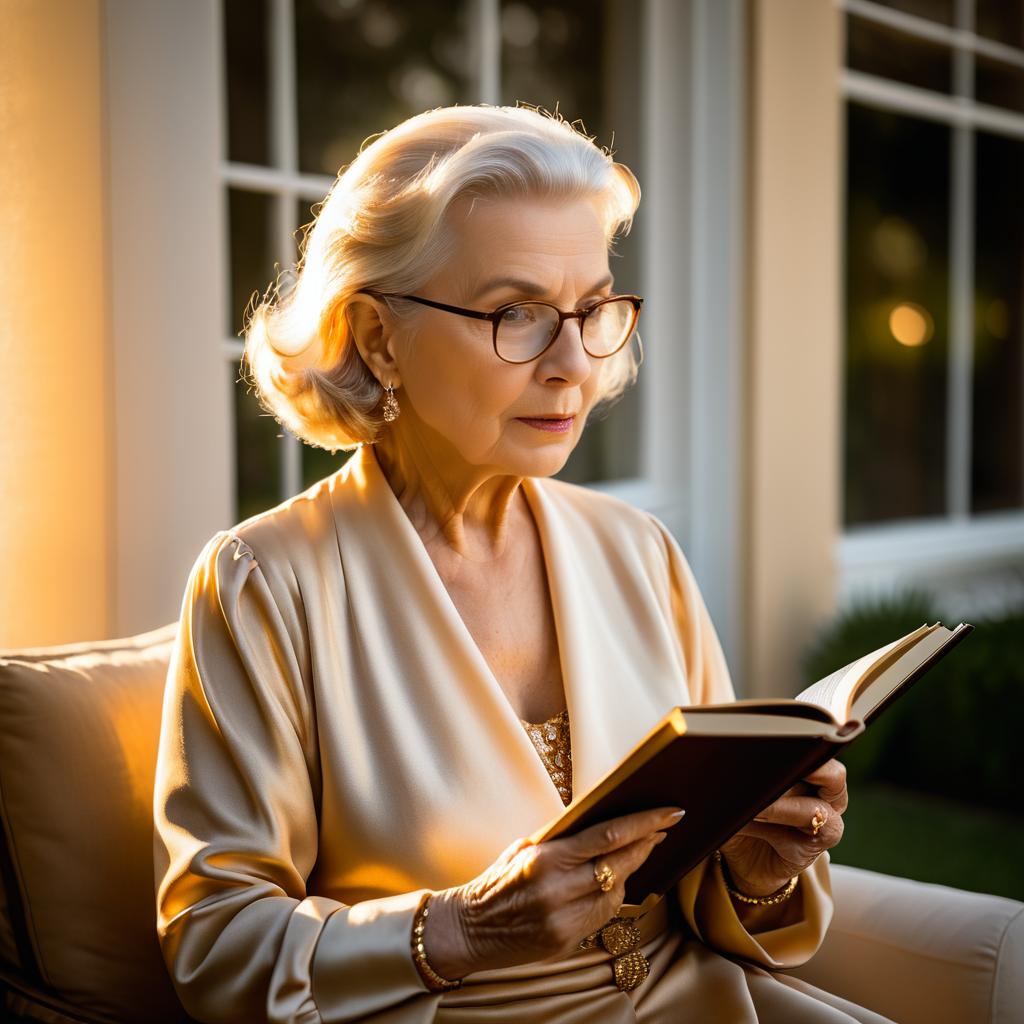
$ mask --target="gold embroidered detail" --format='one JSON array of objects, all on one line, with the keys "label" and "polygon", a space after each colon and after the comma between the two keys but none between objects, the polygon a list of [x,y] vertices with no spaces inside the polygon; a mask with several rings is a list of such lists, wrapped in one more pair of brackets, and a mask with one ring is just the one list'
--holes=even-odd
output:
[{"label": "gold embroidered detail", "polygon": [[613,958],[612,965],[615,984],[620,990],[629,991],[643,982],[651,969],[649,961],[639,948],[642,938],[637,924],[639,918],[615,915],[600,929],[580,941],[579,948],[584,950],[602,946]]},{"label": "gold embroidered detail", "polygon": [[606,926],[600,932],[600,939],[604,947],[611,955],[616,957],[633,950],[640,942],[640,933],[635,924],[628,920],[621,920]]},{"label": "gold embroidered detail", "polygon": [[649,972],[649,962],[640,950],[635,950],[625,955],[620,956],[613,961],[613,969],[616,986],[621,990],[628,991],[636,987],[645,980]]},{"label": "gold embroidered detail", "polygon": [[534,745],[560,796],[564,805],[568,805],[572,798],[572,767],[568,710],[565,709],[543,722],[532,723],[520,718],[521,722]]}]

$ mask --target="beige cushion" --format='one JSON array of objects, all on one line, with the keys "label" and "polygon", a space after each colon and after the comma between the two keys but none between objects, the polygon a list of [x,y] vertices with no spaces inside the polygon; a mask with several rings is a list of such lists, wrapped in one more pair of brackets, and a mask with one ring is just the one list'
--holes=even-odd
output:
[{"label": "beige cushion", "polygon": [[0,652],[0,802],[6,857],[0,856],[0,932],[0,976],[21,998],[8,995],[8,1008],[25,1014],[30,1003],[38,1020],[60,1020],[64,1011],[89,1019],[158,1022],[187,1020],[174,993],[156,940],[152,842],[152,793],[164,686],[176,622],[127,639]]},{"label": "beige cushion", "polygon": [[1024,1017],[1024,904],[1015,900],[899,878],[833,863],[831,870],[836,909],[826,939],[816,956],[791,974],[904,1024],[1018,1024]]}]

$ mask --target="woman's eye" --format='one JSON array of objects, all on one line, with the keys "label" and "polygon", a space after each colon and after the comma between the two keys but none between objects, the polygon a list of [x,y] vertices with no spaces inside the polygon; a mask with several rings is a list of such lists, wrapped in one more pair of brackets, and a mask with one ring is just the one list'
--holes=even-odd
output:
[{"label": "woman's eye", "polygon": [[502,315],[502,322],[511,323],[521,323],[526,322],[532,319],[532,314],[528,307],[515,307],[505,311]]}]

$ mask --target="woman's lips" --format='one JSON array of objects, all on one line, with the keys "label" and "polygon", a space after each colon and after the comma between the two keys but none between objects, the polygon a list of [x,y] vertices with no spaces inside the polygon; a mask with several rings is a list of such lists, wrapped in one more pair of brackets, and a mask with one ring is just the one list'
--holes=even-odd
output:
[{"label": "woman's lips", "polygon": [[534,419],[522,417],[516,418],[521,422],[537,429],[552,432],[564,432],[569,430],[573,423],[574,417],[571,416],[564,419]]}]

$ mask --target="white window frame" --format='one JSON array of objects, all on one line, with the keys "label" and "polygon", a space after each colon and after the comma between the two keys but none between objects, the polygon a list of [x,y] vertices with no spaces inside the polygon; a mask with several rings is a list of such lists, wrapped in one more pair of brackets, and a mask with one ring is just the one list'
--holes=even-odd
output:
[{"label": "white window frame", "polygon": [[[946,515],[845,528],[837,544],[841,597],[847,599],[858,593],[890,589],[898,583],[912,580],[941,589],[968,576],[989,576],[1024,560],[1024,510],[970,513],[973,348],[972,315],[974,280],[973,251],[974,132],[978,129],[1017,139],[1024,139],[1024,115],[974,101],[974,60],[978,54],[1024,69],[1024,51],[974,34],[974,0],[957,0],[955,26],[947,26],[867,0],[835,0],[841,11],[950,48],[953,61],[954,95],[946,95],[846,68],[841,69],[840,94],[845,103],[852,102],[950,125],[952,133],[949,386],[947,392],[946,483]],[[1002,591],[1007,602],[1024,599],[1023,584]]]},{"label": "white window frame", "polygon": [[[645,342],[640,437],[640,471],[636,477],[589,484],[658,515],[685,546],[735,675],[741,661],[740,578],[742,395],[742,277],[745,0],[641,0],[636,15],[641,24],[644,167],[642,266],[646,301],[641,335]],[[269,64],[271,84],[271,168],[228,161],[226,111],[220,186],[257,190],[274,198],[273,241],[275,257],[284,268],[294,263],[293,217],[297,200],[319,201],[334,182],[331,177],[299,173],[294,71],[293,0],[270,0]],[[477,22],[477,92],[481,102],[500,103],[500,0],[473,0]],[[302,490],[301,442],[284,429],[280,489],[282,497]],[[222,345],[224,360],[237,367],[245,346],[239,338],[225,338]],[[224,237],[224,275],[230,273]]]}]

